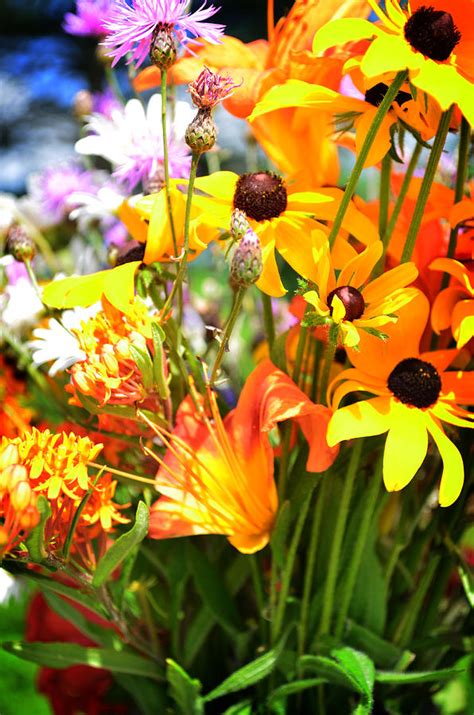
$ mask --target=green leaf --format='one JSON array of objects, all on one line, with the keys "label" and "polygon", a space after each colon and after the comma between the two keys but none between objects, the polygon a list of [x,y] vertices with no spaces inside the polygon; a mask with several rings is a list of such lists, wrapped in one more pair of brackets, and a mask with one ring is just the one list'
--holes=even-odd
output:
[{"label": "green leaf", "polygon": [[134,525],[128,532],[119,537],[103,557],[100,561],[95,572],[92,583],[94,587],[99,587],[103,585],[109,577],[112,572],[117,568],[128,555],[146,536],[148,532],[149,522],[149,509],[143,501],[139,501]]},{"label": "green leaf", "polygon": [[284,372],[288,371],[287,370],[286,347],[286,342],[288,335],[288,331],[287,331],[281,335],[277,336],[273,343],[270,356],[273,364]]},{"label": "green leaf", "polygon": [[73,624],[82,633],[98,644],[107,647],[113,647],[116,639],[112,630],[106,630],[94,623],[62,597],[52,592],[45,593],[45,597],[50,607],[58,614],[67,621]]},{"label": "green leaf", "polygon": [[136,410],[132,407],[124,405],[108,405],[102,406],[95,400],[77,391],[77,395],[83,407],[90,413],[96,415],[103,414],[107,414],[124,418],[135,418],[136,414]]},{"label": "green leaf", "polygon": [[40,520],[36,527],[32,531],[26,540],[26,544],[31,560],[36,563],[42,563],[47,555],[44,545],[44,536],[45,526],[47,521],[51,515],[51,507],[49,502],[44,495],[38,495],[37,506],[40,516]]},{"label": "green leaf", "polygon": [[357,624],[350,620],[347,620],[344,635],[344,641],[354,648],[362,650],[373,660],[376,666],[384,668],[394,668],[398,669],[402,659],[410,658],[408,662],[414,659],[414,655],[408,651],[404,651],[396,646],[392,643],[380,637],[364,627]]},{"label": "green leaf", "polygon": [[204,603],[210,610],[220,624],[234,635],[241,627],[239,615],[234,601],[230,595],[225,583],[222,572],[216,565],[210,562],[205,553],[188,541],[187,543],[188,563],[197,589]]},{"label": "green leaf", "polygon": [[442,681],[456,677],[467,671],[466,668],[453,667],[449,668],[431,671],[409,672],[402,673],[386,671],[377,671],[375,675],[376,682],[388,684],[399,684],[403,685],[430,682]]},{"label": "green leaf", "polygon": [[187,674],[185,670],[171,659],[166,659],[167,667],[166,674],[170,687],[170,694],[182,715],[200,715],[204,712],[203,701],[200,695],[201,688],[201,684],[199,680],[193,679]]},{"label": "green leaf", "polygon": [[252,710],[251,703],[248,699],[236,704],[229,707],[222,715],[252,715]]},{"label": "green leaf", "polygon": [[324,678],[309,678],[295,681],[279,687],[274,691],[272,693],[268,701],[268,708],[279,715],[279,713],[285,713],[286,711],[284,704],[289,696],[317,686],[327,682]]},{"label": "green leaf", "polygon": [[164,357],[163,346],[166,339],[166,335],[160,325],[155,322],[151,324],[154,349],[153,364],[153,378],[160,398],[165,399],[169,398],[169,388],[165,375],[163,355]]},{"label": "green leaf", "polygon": [[1,644],[6,651],[23,659],[48,667],[61,669],[74,665],[85,665],[95,668],[101,668],[112,671],[147,677],[156,680],[162,680],[163,676],[157,663],[134,654],[110,649],[88,648],[76,644],[60,642],[46,643],[28,643],[20,641],[12,641]]},{"label": "green leaf", "polygon": [[272,673],[281,654],[286,640],[286,636],[284,636],[277,645],[276,647],[233,673],[218,686],[204,697],[204,702],[209,702],[230,693],[245,689],[252,686]]},{"label": "green leaf", "polygon": [[150,355],[147,349],[142,349],[132,344],[129,347],[130,353],[141,374],[144,388],[148,391],[152,389],[153,385],[153,366]]},{"label": "green leaf", "polygon": [[474,608],[474,579],[471,570],[468,565],[462,562],[458,567],[458,571],[460,578],[461,582],[463,586],[466,597],[471,608]]},{"label": "green leaf", "polygon": [[165,690],[154,681],[141,677],[129,675],[122,673],[114,673],[114,677],[118,684],[126,690],[136,702],[139,708],[140,715],[157,715],[157,713],[166,713],[167,699]]},{"label": "green leaf", "polygon": [[271,540],[271,546],[272,554],[278,567],[283,569],[286,559],[286,547],[291,519],[291,506],[289,501],[287,500],[280,507],[275,527],[272,533]]}]

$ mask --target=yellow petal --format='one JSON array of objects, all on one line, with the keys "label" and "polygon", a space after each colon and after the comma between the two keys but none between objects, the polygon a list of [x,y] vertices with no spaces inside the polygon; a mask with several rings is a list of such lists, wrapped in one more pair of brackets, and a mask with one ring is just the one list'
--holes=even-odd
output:
[{"label": "yellow petal", "polygon": [[424,60],[423,55],[412,50],[402,35],[389,35],[384,33],[375,39],[366,52],[361,63],[361,71],[367,78],[378,77],[383,74],[397,72],[406,69],[411,69],[415,70],[423,64]]},{"label": "yellow petal", "polygon": [[464,467],[461,455],[456,447],[432,418],[428,423],[428,429],[432,436],[439,450],[443,463],[443,472],[441,478],[439,497],[439,502],[441,506],[446,507],[451,505],[458,497],[462,489],[464,478]]},{"label": "yellow petal", "polygon": [[343,321],[345,322],[341,323],[342,341],[343,345],[348,348],[353,348],[359,344],[360,340],[360,336],[356,326],[352,323],[348,321]]},{"label": "yellow petal", "polygon": [[281,281],[275,255],[275,241],[272,240],[262,247],[263,270],[260,277],[256,284],[259,289],[273,297],[279,297],[285,294],[286,290]]},{"label": "yellow petal", "polygon": [[428,59],[423,62],[419,72],[411,80],[416,87],[436,99],[443,111],[448,109],[453,104],[457,104],[468,122],[472,125],[474,124],[474,85],[469,81],[460,75],[453,65],[437,63]]},{"label": "yellow petal", "polygon": [[264,534],[256,535],[235,535],[228,538],[229,543],[242,553],[245,554],[252,554],[264,548],[269,543],[269,532]]},{"label": "yellow petal", "polygon": [[359,289],[368,279],[372,271],[382,254],[383,250],[383,245],[381,241],[376,241],[369,246],[346,265],[341,271],[337,280],[337,287],[349,285]]},{"label": "yellow petal", "polygon": [[227,200],[232,199],[239,176],[233,172],[227,171],[219,171],[204,177],[200,177],[195,180],[195,189],[198,189],[216,198]]},{"label": "yellow petal", "polygon": [[428,436],[425,417],[423,412],[394,401],[392,405],[392,417],[391,426],[387,436],[383,460],[383,475],[386,488],[389,492],[401,490],[411,481],[421,466],[427,453],[428,443]]},{"label": "yellow petal", "polygon": [[344,320],[346,313],[345,307],[343,303],[340,298],[336,295],[334,295],[331,302],[332,314],[332,318],[334,322],[339,324]]},{"label": "yellow petal", "polygon": [[359,18],[341,18],[328,23],[319,30],[314,37],[312,50],[314,54],[319,54],[332,47],[345,44],[349,42],[357,42],[364,39],[370,39],[382,33],[377,26],[367,20]]},{"label": "yellow petal", "polygon": [[318,293],[314,290],[304,293],[303,297],[306,301],[308,303],[313,306],[318,314],[324,316],[328,316],[330,312],[327,306],[319,297]]},{"label": "yellow petal", "polygon": [[382,396],[359,402],[337,410],[329,422],[327,440],[329,446],[333,446],[341,441],[356,438],[378,435],[387,431],[391,425],[391,417],[390,412],[392,399]]},{"label": "yellow petal", "polygon": [[141,264],[140,260],[135,262],[127,263],[105,272],[105,276],[103,292],[108,301],[115,307],[122,312],[126,314],[133,308],[134,292],[134,277],[137,270]]}]

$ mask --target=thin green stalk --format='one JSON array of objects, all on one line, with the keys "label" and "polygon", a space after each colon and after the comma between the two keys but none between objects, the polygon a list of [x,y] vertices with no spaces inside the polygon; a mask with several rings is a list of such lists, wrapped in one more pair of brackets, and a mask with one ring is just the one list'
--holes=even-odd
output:
[{"label": "thin green stalk", "polygon": [[311,599],[318,544],[323,512],[325,504],[329,481],[327,477],[323,476],[321,483],[321,488],[316,493],[316,503],[308,547],[301,606],[301,611],[300,622],[298,628],[298,653],[300,656],[304,654],[308,624],[309,612],[310,603]]},{"label": "thin green stalk", "polygon": [[382,160],[381,169],[379,191],[379,219],[378,226],[380,239],[382,240],[384,248],[382,255],[373,271],[374,278],[383,273],[385,249],[385,236],[387,229],[389,211],[390,197],[390,184],[392,164],[392,160],[388,152]]},{"label": "thin green stalk", "polygon": [[287,558],[281,579],[281,588],[275,613],[271,625],[272,645],[276,642],[280,635],[289,592],[296,555],[311,500],[312,490],[310,490],[299,512],[295,527],[288,552]]},{"label": "thin green stalk", "polygon": [[308,332],[308,328],[304,326],[300,326],[300,332],[297,347],[295,362],[293,370],[293,381],[297,384],[299,384],[300,375],[303,362],[303,358],[305,349]]},{"label": "thin green stalk", "polygon": [[316,401],[317,397],[318,377],[319,373],[322,354],[322,342],[316,338],[314,341],[314,353],[313,374],[312,379],[310,399],[314,402]]},{"label": "thin green stalk", "polygon": [[39,300],[43,303],[42,295],[34,272],[30,260],[26,259],[24,263],[28,276],[32,284],[34,290]]},{"label": "thin green stalk", "polygon": [[273,346],[275,338],[275,330],[271,298],[270,296],[263,292],[261,292],[262,303],[263,307],[263,316],[265,331],[269,348],[269,352],[271,353]]},{"label": "thin green stalk", "polygon": [[281,453],[278,478],[277,482],[278,484],[278,497],[279,503],[282,503],[285,497],[287,478],[288,474],[289,456],[291,438],[292,426],[289,422],[283,425],[282,430],[283,434],[281,442]]},{"label": "thin green stalk", "polygon": [[340,563],[340,555],[344,533],[349,512],[349,508],[352,495],[353,487],[359,466],[364,442],[364,439],[358,439],[352,449],[348,470],[346,474],[334,531],[329,559],[329,564],[324,593],[323,598],[323,608],[318,633],[320,636],[329,633],[331,629],[331,622],[334,605],[334,598],[335,590]]},{"label": "thin green stalk", "polygon": [[413,214],[410,224],[401,258],[401,264],[410,261],[427,202],[444,146],[450,123],[453,110],[453,105],[448,110],[443,113],[440,122],[431,150]]},{"label": "thin green stalk", "polygon": [[166,197],[167,201],[168,218],[170,223],[174,254],[176,257],[178,254],[178,248],[171,201],[170,186],[169,163],[169,157],[167,133],[167,74],[166,70],[161,70],[161,115],[163,142],[163,159]]},{"label": "thin green stalk", "polygon": [[382,238],[384,249],[383,255],[381,258],[382,264],[393,232],[399,217],[402,208],[415,170],[422,150],[422,145],[417,142],[410,160],[397,198],[391,215]]},{"label": "thin green stalk", "polygon": [[320,392],[320,403],[326,405],[327,403],[327,392],[331,367],[333,362],[337,347],[339,328],[337,324],[333,324],[329,329],[328,340],[325,353],[323,371],[321,379]]},{"label": "thin green stalk", "polygon": [[[468,167],[471,133],[471,128],[464,116],[461,123],[459,145],[457,170],[454,197],[455,204],[461,201],[464,195]],[[450,230],[450,234],[447,255],[448,258],[454,258],[455,251],[459,229],[459,224]],[[448,286],[450,278],[449,274],[444,274],[441,285],[441,290]]]},{"label": "thin green stalk", "polygon": [[264,620],[265,600],[265,594],[262,579],[261,569],[258,557],[258,554],[251,554],[249,559],[252,581],[254,589],[256,603],[258,611],[258,619],[260,634],[263,641],[266,637],[266,624]]},{"label": "thin green stalk", "polygon": [[371,483],[365,497],[365,507],[362,519],[357,532],[357,538],[352,551],[347,573],[341,589],[341,599],[337,609],[337,616],[335,630],[335,636],[340,639],[342,634],[346,618],[350,605],[355,583],[359,570],[376,506],[380,488],[382,467],[382,459],[380,459],[374,474],[371,478]]},{"label": "thin green stalk", "polygon": [[232,309],[223,334],[222,333],[219,349],[215,360],[210,379],[211,386],[215,382],[223,356],[233,329],[241,308],[243,299],[245,294],[246,288],[240,287],[235,295]]},{"label": "thin green stalk", "polygon": [[346,212],[349,206],[370,150],[384,119],[407,76],[407,71],[398,72],[389,88],[385,96],[378,108],[355,163],[347,184],[328,239],[331,249],[334,244],[342,224]]},{"label": "thin green stalk", "polygon": [[189,179],[188,184],[186,205],[185,209],[183,254],[174,284],[163,309],[165,315],[168,311],[176,292],[180,289],[186,273],[187,265],[187,261],[189,250],[189,237],[191,212],[194,184],[200,155],[193,153]]},{"label": "thin green stalk", "polygon": [[398,627],[393,640],[401,647],[404,648],[408,645],[413,635],[416,626],[417,620],[424,603],[425,597],[431,584],[441,558],[439,554],[435,556],[431,556],[430,560],[417,587],[410,601],[405,605],[404,612],[404,617]]}]

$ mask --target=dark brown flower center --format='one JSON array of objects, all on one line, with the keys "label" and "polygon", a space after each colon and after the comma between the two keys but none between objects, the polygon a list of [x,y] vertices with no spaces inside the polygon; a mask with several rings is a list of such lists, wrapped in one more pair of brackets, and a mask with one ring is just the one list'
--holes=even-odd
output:
[{"label": "dark brown flower center", "polygon": [[398,363],[389,375],[388,382],[388,387],[397,399],[399,399],[402,403],[411,405],[418,408],[427,408],[437,402],[441,389],[441,380],[438,371],[431,363],[415,358],[407,358]]},{"label": "dark brown flower center", "polygon": [[332,316],[333,309],[331,305],[334,297],[337,296],[343,304],[346,311],[345,320],[352,321],[361,317],[365,308],[365,302],[361,293],[354,287],[348,285],[339,287],[330,292],[327,297],[327,303]]},{"label": "dark brown flower center", "polygon": [[404,36],[413,49],[420,52],[427,57],[433,60],[442,62],[448,59],[454,49],[461,39],[461,34],[454,23],[452,15],[448,12],[436,10],[431,6],[420,6],[407,21],[404,28]]},{"label": "dark brown flower center", "polygon": [[233,207],[242,211],[249,217],[257,221],[263,221],[278,217],[284,212],[287,206],[287,191],[282,179],[276,174],[268,172],[247,173],[240,177],[236,185],[233,201]]},{"label": "dark brown flower center", "polygon": [[[367,90],[365,94],[365,101],[377,107],[380,105],[389,87],[384,83],[380,82]],[[401,91],[400,90],[393,101],[400,105],[412,98],[410,94],[406,92]]]}]

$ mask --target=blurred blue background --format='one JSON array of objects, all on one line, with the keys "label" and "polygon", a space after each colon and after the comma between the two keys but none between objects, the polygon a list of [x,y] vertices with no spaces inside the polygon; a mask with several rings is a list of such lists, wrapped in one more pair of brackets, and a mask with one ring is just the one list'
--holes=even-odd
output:
[{"label": "blurred blue background", "polygon": [[[78,134],[78,125],[72,114],[72,104],[77,91],[86,88],[98,90],[103,87],[103,71],[95,56],[96,41],[92,38],[79,38],[68,35],[61,29],[64,13],[75,10],[75,0],[0,0],[0,192],[24,193],[28,175],[48,165],[72,156],[74,143]],[[221,0],[222,8],[216,20],[227,24],[227,33],[247,41],[266,36],[266,0]],[[292,4],[291,0],[275,2],[276,16],[283,14]]]}]

